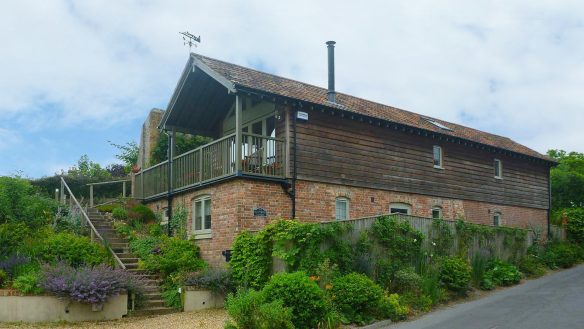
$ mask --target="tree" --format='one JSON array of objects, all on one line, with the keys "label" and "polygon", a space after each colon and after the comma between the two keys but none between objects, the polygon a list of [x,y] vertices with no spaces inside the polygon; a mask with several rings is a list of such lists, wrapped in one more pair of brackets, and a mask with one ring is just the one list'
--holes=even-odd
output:
[{"label": "tree", "polygon": [[111,178],[111,174],[105,169],[101,167],[99,163],[91,161],[87,155],[82,155],[78,161],[77,166],[72,168],[68,170],[67,175],[70,176],[81,176],[86,177],[92,179],[96,179],[100,180],[107,179]]},{"label": "tree", "polygon": [[551,169],[552,205],[554,209],[573,207],[584,207],[584,153],[572,152],[568,153],[563,150],[549,150],[547,154],[559,162],[559,164]]},{"label": "tree", "polygon": [[[197,148],[201,146],[211,142],[213,138],[198,135],[194,136],[177,133],[175,143],[176,156],[181,154]],[[154,165],[164,161],[168,159],[168,136],[165,134],[161,134],[153,151],[150,166]]]},{"label": "tree", "polygon": [[132,141],[128,142],[124,145],[116,144],[110,141],[108,141],[109,144],[117,148],[121,152],[114,156],[123,162],[125,166],[125,173],[127,174],[130,172],[133,165],[137,164],[138,160],[139,152],[139,148],[136,142]]}]

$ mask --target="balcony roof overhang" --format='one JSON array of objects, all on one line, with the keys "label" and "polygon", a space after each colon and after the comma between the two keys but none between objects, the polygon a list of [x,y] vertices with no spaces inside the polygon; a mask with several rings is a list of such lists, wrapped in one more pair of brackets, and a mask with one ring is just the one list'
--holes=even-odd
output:
[{"label": "balcony roof overhang", "polygon": [[184,69],[158,128],[164,130],[209,136],[213,136],[216,132],[213,128],[225,117],[234,101],[236,90],[234,84],[222,76],[218,74],[197,58],[191,55]]}]

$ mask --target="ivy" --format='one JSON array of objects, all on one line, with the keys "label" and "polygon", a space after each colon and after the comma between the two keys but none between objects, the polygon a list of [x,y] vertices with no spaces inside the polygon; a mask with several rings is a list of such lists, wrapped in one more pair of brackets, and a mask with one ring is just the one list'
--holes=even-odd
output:
[{"label": "ivy", "polygon": [[270,245],[265,237],[265,232],[260,232],[254,235],[250,232],[244,231],[237,236],[232,247],[232,254],[230,262],[234,280],[241,286],[252,288],[260,288],[268,281],[270,274],[270,270],[272,263]]},{"label": "ivy", "polygon": [[398,222],[395,216],[380,216],[375,222],[372,228],[372,235],[379,242],[381,246],[385,248],[387,257],[405,263],[410,262],[420,251],[422,243],[425,237],[423,233],[414,228],[405,221],[400,221]]}]

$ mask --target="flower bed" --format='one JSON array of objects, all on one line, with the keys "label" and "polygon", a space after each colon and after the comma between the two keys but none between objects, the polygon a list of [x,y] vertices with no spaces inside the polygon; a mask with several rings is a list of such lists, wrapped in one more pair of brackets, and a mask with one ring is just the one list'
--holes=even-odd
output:
[{"label": "flower bed", "polygon": [[14,290],[0,290],[0,322],[46,322],[65,321],[69,322],[88,321],[95,321],[119,319],[127,314],[127,295],[125,292],[110,298],[103,304],[85,304],[47,295],[23,295]]}]

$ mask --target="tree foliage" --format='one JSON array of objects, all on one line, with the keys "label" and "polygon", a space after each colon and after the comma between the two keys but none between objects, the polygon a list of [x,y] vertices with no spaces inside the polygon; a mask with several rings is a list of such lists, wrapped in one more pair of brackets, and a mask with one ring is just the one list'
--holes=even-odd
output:
[{"label": "tree foliage", "polygon": [[114,143],[110,141],[107,142],[111,145],[118,149],[119,153],[115,157],[123,162],[126,175],[131,171],[132,166],[136,164],[138,160],[139,148],[135,141],[130,141],[123,145]]},{"label": "tree foliage", "polygon": [[[211,142],[213,138],[196,135],[195,136],[178,133],[177,132],[175,142],[175,151],[177,156],[181,154],[197,148],[201,146]],[[161,134],[153,151],[150,165],[154,165],[162,162],[168,159],[168,136],[165,134]]]},{"label": "tree foliage", "polygon": [[557,166],[551,169],[552,206],[555,209],[571,207],[584,207],[584,153],[572,152],[567,152],[563,150],[549,150],[547,155],[560,162]]}]

